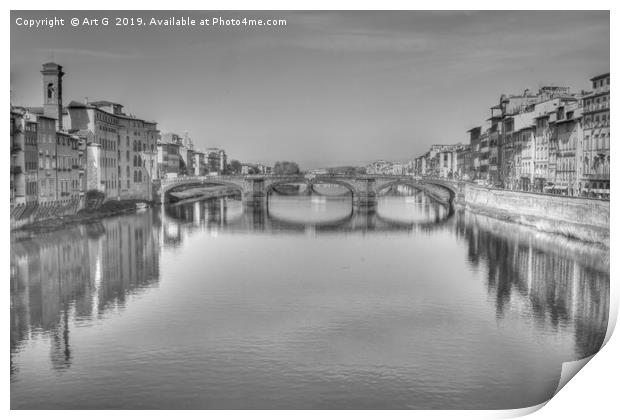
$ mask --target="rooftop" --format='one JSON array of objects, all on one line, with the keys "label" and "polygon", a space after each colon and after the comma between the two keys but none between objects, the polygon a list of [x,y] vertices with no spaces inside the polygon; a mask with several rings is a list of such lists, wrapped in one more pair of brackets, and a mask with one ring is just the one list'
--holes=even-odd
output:
[{"label": "rooftop", "polygon": [[608,72],[594,77],[589,80],[592,81],[596,81],[601,79],[606,78],[610,76],[610,73]]}]

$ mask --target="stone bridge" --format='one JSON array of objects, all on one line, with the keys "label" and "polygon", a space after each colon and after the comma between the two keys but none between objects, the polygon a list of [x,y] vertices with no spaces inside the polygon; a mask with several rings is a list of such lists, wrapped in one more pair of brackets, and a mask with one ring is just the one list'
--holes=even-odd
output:
[{"label": "stone bridge", "polygon": [[442,179],[411,177],[413,176],[369,175],[350,176],[342,175],[308,175],[300,174],[287,176],[265,175],[224,176],[180,177],[162,180],[154,191],[154,199],[162,203],[168,202],[168,193],[178,189],[195,186],[214,185],[227,186],[239,192],[244,204],[261,206],[267,204],[268,197],[278,185],[293,184],[304,184],[309,188],[317,184],[331,184],[340,185],[349,190],[355,207],[374,207],[377,203],[377,198],[381,192],[395,185],[407,185],[423,191],[452,211],[453,201],[460,191],[459,185],[455,182]]}]

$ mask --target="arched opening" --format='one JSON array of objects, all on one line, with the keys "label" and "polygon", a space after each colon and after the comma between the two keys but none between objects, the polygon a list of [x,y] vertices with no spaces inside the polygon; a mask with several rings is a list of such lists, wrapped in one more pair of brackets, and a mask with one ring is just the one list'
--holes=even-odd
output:
[{"label": "arched opening", "polygon": [[227,197],[233,200],[240,200],[243,194],[243,186],[231,182],[212,180],[205,182],[196,181],[192,182],[190,181],[172,186],[164,190],[164,202],[176,202],[188,200],[198,201],[205,200],[209,200],[223,197]]},{"label": "arched opening", "polygon": [[352,194],[352,191],[349,187],[335,183],[322,183],[312,183],[308,185],[308,187],[311,193],[321,196],[332,197],[340,197]]},{"label": "arched opening", "polygon": [[48,83],[47,86],[47,99],[49,100],[53,100],[55,92],[54,83]]},{"label": "arched opening", "polygon": [[445,220],[453,215],[452,203],[454,192],[450,189],[441,185],[421,183],[411,180],[396,180],[377,187],[377,217],[389,223],[415,225],[432,224]]},{"label": "arched opening", "polygon": [[[332,226],[339,224],[344,220],[349,220],[354,210],[355,187],[343,181],[328,179],[305,179],[296,178],[284,179],[270,185],[266,189],[266,195],[267,213],[278,220],[291,226]],[[315,185],[331,186],[338,185],[338,193],[333,195],[317,193]]]},{"label": "arched opening", "polygon": [[[355,187],[344,181],[328,179],[313,179],[309,180],[302,178],[292,178],[283,180],[270,184],[266,189],[267,200],[274,195],[287,196],[297,196],[301,195],[308,196],[320,196],[349,197],[353,198],[355,194]],[[328,187],[339,187],[333,194],[318,190],[317,186]]]}]

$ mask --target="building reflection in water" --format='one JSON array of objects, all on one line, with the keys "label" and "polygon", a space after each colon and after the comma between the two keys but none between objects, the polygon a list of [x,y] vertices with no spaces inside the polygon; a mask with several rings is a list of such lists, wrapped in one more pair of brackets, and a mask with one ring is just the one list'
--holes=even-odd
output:
[{"label": "building reflection in water", "polygon": [[11,349],[11,372],[15,371],[13,356],[30,338],[48,336],[51,342],[50,359],[52,367],[59,371],[71,366],[72,355],[71,344],[71,326],[77,322],[83,323],[103,317],[107,311],[122,309],[128,296],[157,285],[159,280],[160,222],[157,212],[149,212],[106,219],[100,222],[36,235],[31,238],[12,238],[11,249],[11,307],[10,311],[11,329],[10,345]]},{"label": "building reflection in water", "polygon": [[605,337],[608,323],[610,294],[609,251],[553,235],[535,234],[531,229],[460,210],[455,217],[456,235],[466,241],[468,249],[467,257],[472,268],[486,270],[486,287],[495,304],[497,320],[504,318],[509,311],[516,311],[520,314],[534,320],[537,328],[559,333],[573,333],[577,358],[589,357],[601,348]]}]

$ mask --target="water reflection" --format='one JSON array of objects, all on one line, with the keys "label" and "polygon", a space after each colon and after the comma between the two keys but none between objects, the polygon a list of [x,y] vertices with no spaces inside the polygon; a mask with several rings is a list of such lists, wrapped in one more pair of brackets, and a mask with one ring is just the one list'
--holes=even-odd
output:
[{"label": "water reflection", "polygon": [[509,311],[515,311],[533,321],[535,326],[551,333],[569,333],[574,336],[575,358],[579,359],[592,355],[602,346],[608,323],[610,296],[609,267],[609,251],[552,235],[534,235],[530,229],[503,222],[484,216],[461,211],[455,215],[456,236],[466,240],[468,248],[468,261],[474,269],[484,268],[487,291],[494,301],[497,319],[503,319]]},{"label": "water reflection", "polygon": [[[448,211],[424,194],[399,186],[380,199],[377,211],[359,212],[351,208],[350,198],[318,197],[275,197],[268,209],[254,208],[244,212],[239,201],[226,199],[203,203],[212,210],[203,212],[205,217],[197,221],[181,206],[167,210],[166,225],[175,226],[175,232],[190,231],[196,227],[233,231],[245,231],[279,233],[311,233],[384,232],[427,233],[442,231],[452,231],[467,242],[467,258],[471,267],[485,272],[485,280],[489,297],[494,299],[497,319],[503,318],[507,311],[517,311],[524,317],[531,318],[537,327],[552,331],[571,329],[575,342],[576,358],[583,358],[596,352],[602,344],[607,327],[609,308],[609,251],[553,235],[535,233],[532,229],[463,211],[457,212],[454,218],[448,218]],[[234,216],[227,217],[230,208]],[[183,224],[191,220],[191,226]]]},{"label": "water reflection", "polygon": [[[376,211],[353,210],[350,197],[325,194],[271,197],[268,208],[245,208],[237,198],[224,198],[174,205],[30,237],[11,237],[11,403],[13,408],[244,408],[515,408],[535,404],[549,397],[556,387],[562,362],[589,356],[600,348],[606,332],[609,309],[609,251],[463,211],[451,214],[422,193],[396,187],[380,198]],[[272,257],[279,256],[275,270]]]},{"label": "water reflection", "polygon": [[71,366],[72,358],[71,341],[71,324],[85,325],[95,320],[104,318],[107,311],[116,311],[124,307],[127,297],[144,289],[157,286],[159,279],[159,239],[160,221],[156,213],[150,212],[145,214],[122,216],[95,223],[28,237],[13,238],[11,245],[11,340],[11,372],[15,373],[14,357],[28,340],[50,339],[50,361],[53,369],[62,370]]},{"label": "water reflection", "polygon": [[436,202],[424,194],[420,193],[415,195],[397,194],[380,197],[377,209],[359,209],[353,207],[350,196],[313,194],[309,195],[284,195],[274,194],[269,200],[268,206],[244,208],[239,199],[229,197],[169,206],[164,209],[164,244],[172,246],[178,245],[183,231],[190,233],[195,230],[250,232],[258,232],[278,234],[289,233],[303,233],[311,230],[318,234],[326,233],[379,232],[410,233],[414,231],[428,232],[445,228],[451,215],[444,206]]}]

